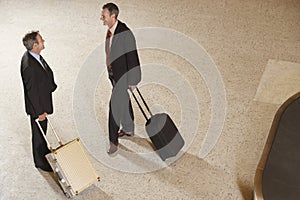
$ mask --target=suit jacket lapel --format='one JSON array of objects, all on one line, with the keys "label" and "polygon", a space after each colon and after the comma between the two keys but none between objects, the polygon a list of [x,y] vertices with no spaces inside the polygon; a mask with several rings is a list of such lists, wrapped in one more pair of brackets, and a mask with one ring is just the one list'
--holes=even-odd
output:
[{"label": "suit jacket lapel", "polygon": [[36,61],[36,57],[35,59],[28,51],[28,56],[32,64],[33,61],[34,65],[40,65],[38,66],[43,67],[39,61],[37,59]]},{"label": "suit jacket lapel", "polygon": [[42,64],[28,52],[27,51],[28,55],[28,56],[30,60],[31,63],[32,61],[35,65],[39,65],[44,71],[44,73],[45,71],[48,76],[47,70],[43,67],[45,66],[42,66]]}]

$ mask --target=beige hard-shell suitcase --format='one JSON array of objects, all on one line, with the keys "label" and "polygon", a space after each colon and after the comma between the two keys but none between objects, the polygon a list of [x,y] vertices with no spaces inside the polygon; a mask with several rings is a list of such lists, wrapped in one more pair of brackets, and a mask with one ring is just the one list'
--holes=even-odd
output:
[{"label": "beige hard-shell suitcase", "polygon": [[73,197],[77,195],[84,190],[96,182],[101,180],[100,179],[90,161],[84,147],[81,142],[79,138],[77,138],[65,144],[62,143],[48,119],[48,123],[50,126],[60,145],[58,148],[54,149],[52,148],[43,131],[37,119],[36,121],[43,135],[49,149],[50,149],[51,153],[47,154],[46,157],[56,176],[64,192],[67,197]]}]

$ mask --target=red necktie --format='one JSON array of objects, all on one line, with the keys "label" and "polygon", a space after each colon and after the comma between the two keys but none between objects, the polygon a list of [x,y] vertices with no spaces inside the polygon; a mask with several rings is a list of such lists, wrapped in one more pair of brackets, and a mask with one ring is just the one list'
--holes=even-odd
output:
[{"label": "red necktie", "polygon": [[109,67],[110,67],[109,55],[110,53],[110,42],[111,34],[110,30],[107,31],[106,40],[105,50],[106,52],[106,66]]}]

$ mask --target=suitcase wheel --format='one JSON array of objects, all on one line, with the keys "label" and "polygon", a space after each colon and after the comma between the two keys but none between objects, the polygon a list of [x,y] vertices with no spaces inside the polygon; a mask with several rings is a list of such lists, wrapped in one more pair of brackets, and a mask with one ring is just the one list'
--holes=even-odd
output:
[{"label": "suitcase wheel", "polygon": [[71,197],[69,193],[65,192],[64,193],[67,198],[70,198]]}]

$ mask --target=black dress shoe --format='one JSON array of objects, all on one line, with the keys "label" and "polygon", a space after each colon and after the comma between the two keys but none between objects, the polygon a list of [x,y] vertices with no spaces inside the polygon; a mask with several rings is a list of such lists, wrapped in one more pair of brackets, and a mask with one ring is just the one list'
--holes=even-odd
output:
[{"label": "black dress shoe", "polygon": [[38,168],[44,171],[49,172],[53,172],[52,168],[49,166],[36,166],[36,168]]},{"label": "black dress shoe", "polygon": [[125,136],[129,137],[133,137],[134,136],[134,132],[126,132],[122,130],[121,129],[118,133],[118,136],[121,137]]},{"label": "black dress shoe", "polygon": [[117,153],[118,147],[118,142],[114,143],[110,142],[110,147],[107,152],[110,156],[111,155],[115,153],[116,151]]}]

